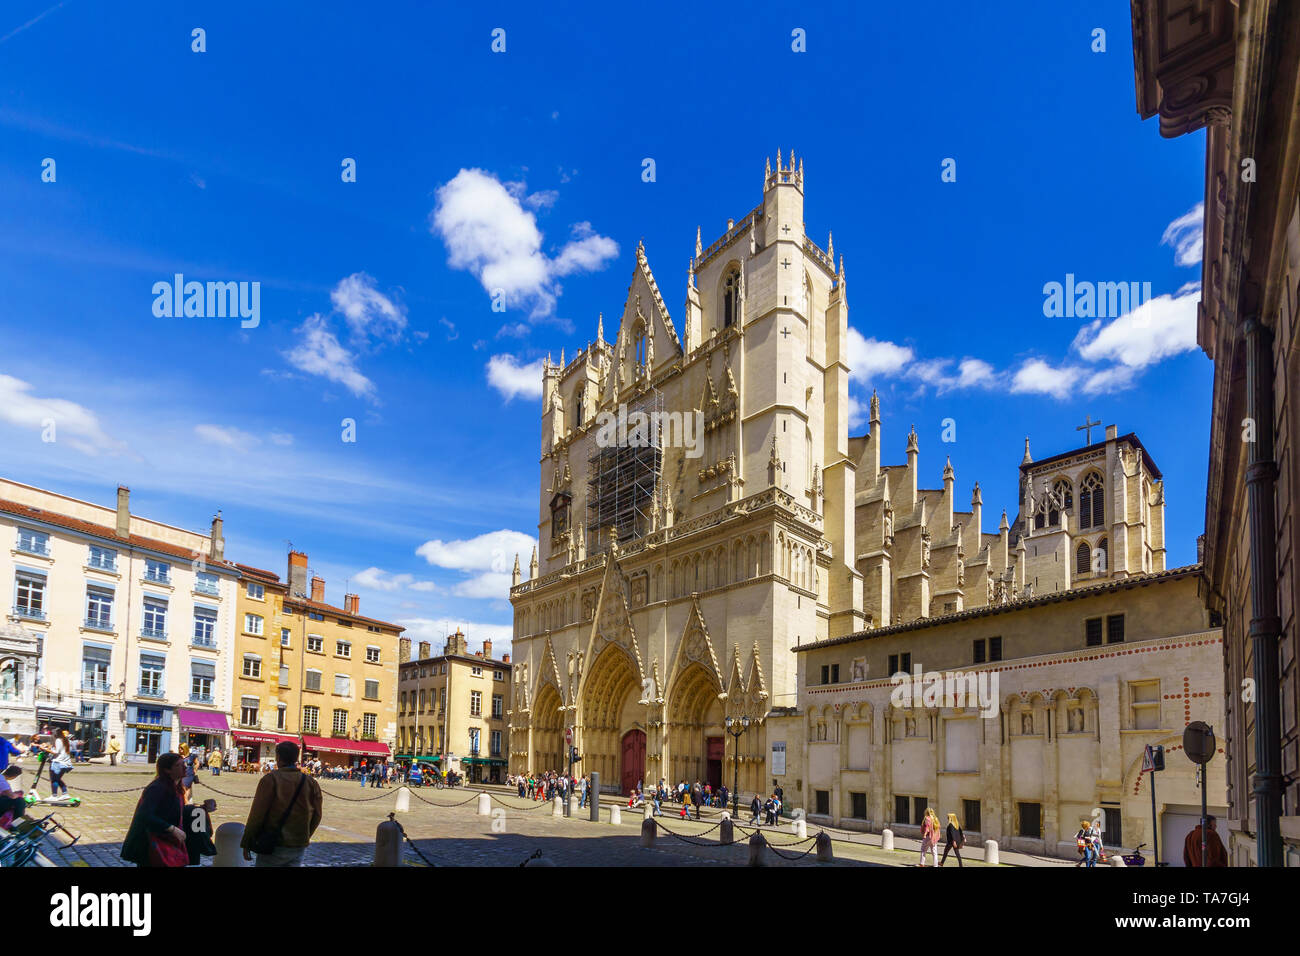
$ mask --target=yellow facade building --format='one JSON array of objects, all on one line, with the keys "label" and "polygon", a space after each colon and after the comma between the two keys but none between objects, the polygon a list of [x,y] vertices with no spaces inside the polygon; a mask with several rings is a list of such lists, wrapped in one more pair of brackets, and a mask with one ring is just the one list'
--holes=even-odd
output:
[{"label": "yellow facade building", "polygon": [[396,736],[396,683],[400,626],[360,615],[358,595],[345,594],[343,608],[326,603],[324,579],[308,576],[307,554],[293,550],[289,555],[286,582],[270,571],[240,565],[242,578],[237,601],[236,676],[233,696],[234,736],[244,760],[267,760],[279,739],[301,740],[305,753],[333,765],[388,758]]},{"label": "yellow facade building", "polygon": [[507,771],[510,749],[507,719],[511,708],[511,665],[509,653],[498,660],[492,657],[492,641],[484,641],[482,651],[470,653],[465,635],[459,629],[448,637],[443,654],[432,657],[430,642],[420,642],[417,660],[410,660],[410,641],[404,638],[398,690],[398,759],[424,762],[461,773],[469,782],[502,782]]}]

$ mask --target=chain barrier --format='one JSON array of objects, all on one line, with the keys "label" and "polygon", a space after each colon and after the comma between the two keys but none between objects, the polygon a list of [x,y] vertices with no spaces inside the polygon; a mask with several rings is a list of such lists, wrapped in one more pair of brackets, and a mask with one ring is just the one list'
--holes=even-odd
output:
[{"label": "chain barrier", "polygon": [[424,803],[431,806],[442,808],[454,808],[467,805],[467,804],[476,800],[478,796],[477,792],[473,793],[468,799],[460,802],[449,804],[443,804],[434,802],[423,797],[414,790],[410,790],[411,794]]},{"label": "chain barrier", "polygon": [[251,795],[241,795],[222,791],[212,786],[200,778],[196,777],[194,783],[202,785],[204,788],[220,795],[237,799],[247,800],[251,799]]},{"label": "chain barrier", "polygon": [[768,832],[778,833],[783,832],[779,830],[773,831],[763,831],[761,827],[755,827],[738,824],[735,824],[736,828],[743,831],[754,832],[763,832],[765,841],[769,847],[787,847],[798,846],[809,841],[815,841],[817,838],[817,834],[793,841],[781,843],[773,843],[768,836]]},{"label": "chain barrier", "polygon": [[[144,789],[148,785],[146,784],[140,786],[121,789],[103,790],[99,790],[77,785],[74,792],[70,792],[70,795],[74,796],[78,793],[82,792],[98,794],[113,794],[139,791]],[[155,778],[150,778],[151,782]]]},{"label": "chain barrier", "polygon": [[437,866],[423,854],[407,834],[404,828],[400,822],[396,820],[395,813],[389,813],[389,820],[395,823],[401,835],[406,843],[417,856],[429,867]]},{"label": "chain barrier", "polygon": [[[531,805],[525,806],[518,806],[508,803],[502,798],[495,794],[489,792],[490,799],[508,809],[523,811],[548,808],[553,805],[551,801],[530,801]],[[515,799],[528,799],[515,797]],[[580,810],[585,808],[579,807]]]},{"label": "chain barrier", "polygon": [[542,851],[539,847],[528,857],[518,865],[521,868],[525,867],[530,861],[542,858]]},{"label": "chain barrier", "polygon": [[396,792],[396,790],[381,793],[375,796],[363,798],[350,798],[330,792],[321,786],[321,792],[325,795],[348,802],[362,803],[367,802],[371,802],[393,796]]},{"label": "chain barrier", "polygon": [[[801,852],[790,854],[784,853],[774,845],[768,844],[769,848],[779,858],[792,862],[800,860],[816,850],[816,842]],[[784,844],[788,846],[791,844]]]},{"label": "chain barrier", "polygon": [[651,817],[658,829],[671,836],[683,843],[690,845],[711,848],[722,848],[722,844],[700,838],[721,824],[716,825],[697,835],[688,835],[679,833],[665,827],[658,819]]}]

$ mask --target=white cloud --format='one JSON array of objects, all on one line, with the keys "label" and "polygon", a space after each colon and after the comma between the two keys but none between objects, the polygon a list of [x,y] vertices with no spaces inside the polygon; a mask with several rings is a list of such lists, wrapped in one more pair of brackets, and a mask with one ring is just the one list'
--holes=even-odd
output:
[{"label": "white cloud", "polygon": [[534,214],[523,206],[521,199],[538,209],[552,202],[546,193],[531,201],[524,195],[523,183],[503,183],[491,174],[480,169],[461,169],[455,177],[437,190],[437,204],[431,215],[431,231],[440,236],[447,248],[449,266],[471,272],[491,296],[497,288],[504,291],[508,305],[531,306],[534,317],[551,314],[561,290],[557,278],[574,272],[600,269],[619,252],[614,240],[594,234],[586,222],[574,227],[575,237],[551,260],[542,250],[543,237]]},{"label": "white cloud", "polygon": [[233,427],[210,424],[199,424],[194,427],[195,434],[201,439],[206,442],[237,450],[247,450],[260,443],[261,439],[254,435]]},{"label": "white cloud", "polygon": [[1133,368],[1142,368],[1164,359],[1196,348],[1196,320],[1200,291],[1198,287],[1176,296],[1164,295],[1153,298],[1104,326],[1099,319],[1081,329],[1073,344],[1079,355],[1089,361],[1114,361]]},{"label": "white cloud", "polygon": [[889,376],[897,373],[914,358],[914,352],[910,347],[900,346],[888,341],[879,341],[873,338],[866,338],[851,326],[848,331],[848,360],[851,378],[863,384],[870,384],[875,376]]},{"label": "white cloud", "polygon": [[941,394],[952,390],[976,387],[991,387],[999,381],[999,377],[995,372],[993,366],[983,360],[966,357],[959,362],[955,374],[949,372],[949,367],[952,363],[952,359],[938,359],[917,363],[910,367],[908,374],[936,388],[937,392]]},{"label": "white cloud", "polygon": [[390,592],[406,589],[425,592],[438,590],[434,582],[415,579],[413,575],[406,573],[393,574],[377,567],[372,566],[352,576],[351,580],[356,586],[386,592]]},{"label": "white cloud", "polygon": [[1161,238],[1161,244],[1173,247],[1175,251],[1175,261],[1177,265],[1186,267],[1195,266],[1201,262],[1203,253],[1203,239],[1204,205],[1203,201],[1198,203],[1184,215],[1176,219],[1167,226]]},{"label": "white cloud", "polygon": [[342,314],[352,332],[354,341],[363,342],[372,338],[398,340],[407,326],[406,309],[378,291],[375,285],[375,280],[365,273],[354,273],[339,282],[331,293],[331,300],[336,310]]},{"label": "white cloud", "polygon": [[485,572],[453,586],[452,592],[455,596],[474,599],[493,599],[508,600],[512,578],[510,573]]},{"label": "white cloud", "polygon": [[542,372],[543,358],[522,367],[513,356],[508,354],[493,355],[487,364],[487,377],[490,385],[495,388],[509,401],[521,395],[527,398],[540,398],[542,394]]},{"label": "white cloud", "polygon": [[357,369],[354,355],[342,346],[321,315],[315,314],[306,319],[296,331],[300,338],[298,345],[283,354],[289,363],[300,370],[309,374],[322,376],[347,388],[354,396],[374,401],[377,397],[374,383]]},{"label": "white cloud", "polygon": [[1114,392],[1123,390],[1131,386],[1134,382],[1137,370],[1127,366],[1119,365],[1090,374],[1084,382],[1083,387],[1084,392],[1089,395]]},{"label": "white cloud", "polygon": [[1010,390],[1015,393],[1046,394],[1059,399],[1067,397],[1084,372],[1081,368],[1065,366],[1054,368],[1040,359],[1032,359],[1026,361],[1014,375]]},{"label": "white cloud", "polygon": [[31,430],[33,435],[44,435],[52,422],[54,444],[64,443],[85,454],[94,456],[103,453],[118,454],[126,451],[125,443],[114,439],[104,432],[95,413],[75,402],[63,399],[38,397],[30,393],[33,386],[27,382],[0,372],[0,421]]},{"label": "white cloud", "polygon": [[280,432],[272,432],[269,437],[273,444],[283,447],[293,445],[294,439],[292,434]]},{"label": "white cloud", "polygon": [[505,529],[482,534],[474,538],[450,541],[430,540],[419,546],[416,553],[434,566],[465,571],[489,571],[505,574],[511,573],[516,553],[524,563],[529,559],[536,544],[535,539],[526,534]]}]

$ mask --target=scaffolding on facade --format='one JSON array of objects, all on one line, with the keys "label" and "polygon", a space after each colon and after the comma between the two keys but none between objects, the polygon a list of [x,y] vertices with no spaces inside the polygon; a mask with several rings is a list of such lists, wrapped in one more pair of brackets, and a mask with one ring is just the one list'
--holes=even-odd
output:
[{"label": "scaffolding on facade", "polygon": [[586,517],[587,554],[606,552],[609,544],[609,529],[614,529],[620,542],[643,536],[650,532],[662,465],[662,440],[663,404],[662,393],[651,387],[617,416],[618,427],[611,441],[598,441],[596,451],[589,457]]}]

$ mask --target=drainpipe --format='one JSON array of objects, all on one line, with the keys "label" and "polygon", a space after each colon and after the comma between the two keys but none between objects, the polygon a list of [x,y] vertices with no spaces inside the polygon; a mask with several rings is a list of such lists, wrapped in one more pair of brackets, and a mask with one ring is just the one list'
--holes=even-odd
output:
[{"label": "drainpipe", "polygon": [[1255,441],[1249,443],[1246,477],[1250,539],[1251,593],[1252,614],[1249,626],[1256,688],[1255,719],[1256,770],[1253,788],[1257,820],[1257,865],[1278,867],[1283,865],[1280,820],[1282,812],[1279,641],[1281,623],[1278,615],[1275,492],[1278,469],[1274,457],[1274,415],[1273,332],[1254,314],[1245,321],[1247,409],[1255,424]]}]

